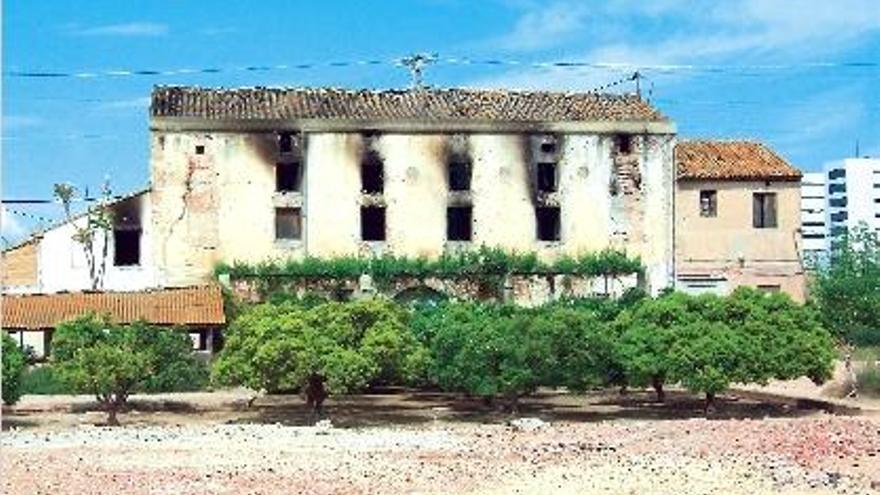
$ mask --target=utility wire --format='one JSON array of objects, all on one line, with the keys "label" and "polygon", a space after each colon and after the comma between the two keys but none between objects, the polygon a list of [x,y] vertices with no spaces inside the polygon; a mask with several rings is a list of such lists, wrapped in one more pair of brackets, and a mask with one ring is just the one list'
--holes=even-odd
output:
[{"label": "utility wire", "polygon": [[[780,64],[639,64],[623,62],[564,60],[531,62],[513,59],[479,59],[467,57],[442,57],[432,56],[430,62],[437,65],[460,66],[485,66],[541,68],[588,69],[628,71],[648,71],[660,73],[687,72],[734,73],[802,70],[807,69],[866,69],[880,68],[880,61],[807,62]],[[165,76],[203,74],[265,72],[276,71],[373,66],[410,67],[413,55],[389,59],[374,59],[245,66],[166,69],[144,68],[135,68],[104,70],[80,69],[67,71],[63,70],[19,69],[6,70],[1,73],[4,78],[48,79],[64,78],[91,79],[109,77]]]}]

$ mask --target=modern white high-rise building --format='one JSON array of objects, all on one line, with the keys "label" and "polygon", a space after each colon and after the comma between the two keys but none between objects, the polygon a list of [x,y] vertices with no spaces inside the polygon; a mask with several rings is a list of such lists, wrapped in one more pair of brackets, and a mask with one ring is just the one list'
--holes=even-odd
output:
[{"label": "modern white high-rise building", "polygon": [[827,250],[827,239],[828,231],[826,221],[826,181],[824,172],[813,172],[803,174],[801,185],[801,219],[802,237],[801,252],[804,260],[808,265],[821,258]]},{"label": "modern white high-rise building", "polygon": [[826,194],[826,224],[828,231],[826,238],[826,248],[830,249],[832,240],[862,224],[875,231],[880,230],[880,158],[849,158],[825,164]]}]

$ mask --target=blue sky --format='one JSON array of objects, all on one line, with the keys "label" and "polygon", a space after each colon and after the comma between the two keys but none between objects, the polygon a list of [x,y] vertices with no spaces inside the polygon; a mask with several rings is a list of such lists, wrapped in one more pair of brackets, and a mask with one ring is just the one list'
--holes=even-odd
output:
[{"label": "blue sky", "polygon": [[[439,63],[427,69],[426,82],[439,86],[501,87],[566,90],[591,89],[630,74],[634,67],[644,67],[653,103],[677,122],[681,137],[753,138],[767,142],[802,170],[817,170],[823,162],[852,155],[858,139],[862,153],[880,157],[880,68],[848,66],[853,62],[880,63],[880,10],[873,0],[730,0],[718,2],[620,0],[594,1],[554,0],[387,0],[370,2],[226,1],[185,0],[120,1],[9,0],[3,3],[2,194],[7,198],[49,198],[54,182],[68,181],[95,192],[106,176],[117,193],[145,186],[148,179],[147,104],[153,84],[189,84],[211,86],[329,86],[382,88],[407,86],[409,74],[389,61],[414,52],[436,53],[441,56],[521,62],[501,65]],[[2,234],[6,241],[18,239],[41,222],[32,217],[57,218],[59,205],[15,206],[2,211]],[[618,64],[603,68],[558,69],[533,67],[530,63],[571,60]],[[108,75],[105,71],[206,69],[221,69],[215,73],[180,73],[164,75]],[[14,76],[15,72],[97,73],[95,77],[28,78]],[[333,67],[329,62],[383,60],[379,65]],[[237,70],[244,66],[289,67],[262,71]],[[620,84],[611,91],[634,91],[632,84]],[[311,68],[291,68],[301,63],[317,63]]]}]

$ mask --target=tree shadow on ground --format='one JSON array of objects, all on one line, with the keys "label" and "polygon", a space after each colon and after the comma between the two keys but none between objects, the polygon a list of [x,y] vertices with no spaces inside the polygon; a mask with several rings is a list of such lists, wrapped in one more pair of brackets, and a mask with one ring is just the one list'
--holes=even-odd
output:
[{"label": "tree shadow on ground", "polygon": [[38,422],[21,417],[13,416],[5,412],[4,411],[1,422],[0,420],[0,426],[2,426],[2,431],[6,431],[15,428],[15,429],[32,428],[38,426]]},{"label": "tree shadow on ground", "polygon": [[[123,413],[134,411],[149,413],[150,412],[169,412],[183,414],[191,414],[204,412],[204,409],[197,407],[191,403],[181,400],[129,399],[121,411]],[[71,413],[99,412],[104,412],[103,406],[98,401],[91,401],[83,403],[72,404],[69,409]]]},{"label": "tree shadow on ground", "polygon": [[[615,391],[597,391],[580,395],[551,392],[543,392],[521,399],[515,416],[499,402],[489,403],[480,398],[435,392],[415,392],[335,397],[327,401],[324,417],[331,419],[334,425],[342,427],[362,427],[424,424],[439,421],[455,421],[479,423],[502,423],[514,417],[535,416],[551,422],[592,422],[614,420],[675,420],[696,418],[719,419],[759,419],[771,417],[803,417],[821,411],[848,414],[848,411],[830,410],[827,403],[783,398],[761,394],[729,394],[718,397],[715,410],[706,415],[702,398],[680,391],[669,391],[664,403],[657,403],[652,393],[641,391],[633,391],[622,395]],[[314,424],[316,417],[300,397],[293,395],[263,396],[255,402],[251,410],[255,413],[252,417],[232,419],[233,423],[276,423],[301,426]]]}]

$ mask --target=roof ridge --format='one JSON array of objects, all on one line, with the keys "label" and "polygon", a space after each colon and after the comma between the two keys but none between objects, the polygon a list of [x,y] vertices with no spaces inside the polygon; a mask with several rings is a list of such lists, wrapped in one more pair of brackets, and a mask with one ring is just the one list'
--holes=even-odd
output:
[{"label": "roof ridge", "polygon": [[230,87],[222,86],[176,85],[165,85],[159,84],[153,86],[153,92],[160,90],[172,90],[210,92],[263,91],[269,91],[336,92],[350,94],[401,94],[471,92],[477,93],[529,95],[534,94],[542,94],[574,96],[592,95],[613,98],[642,100],[639,96],[633,93],[619,93],[588,91],[513,88],[507,89],[503,88],[456,86],[413,88],[368,88],[364,87],[354,88],[338,86],[263,86],[259,85]]},{"label": "roof ridge", "polygon": [[533,90],[494,88],[440,87],[414,89],[388,88],[384,89],[328,87],[233,87],[169,86],[153,86],[150,109],[150,117],[240,121],[291,120],[356,121],[487,122],[509,123],[534,122],[666,122],[670,121],[657,108],[637,95],[580,91]]},{"label": "roof ridge", "polygon": [[220,285],[216,283],[206,283],[197,285],[177,287],[152,287],[141,290],[90,290],[86,289],[71,291],[64,291],[49,293],[25,293],[3,294],[3,298],[47,297],[62,296],[102,295],[149,294],[189,290],[216,289],[221,289]]}]

